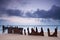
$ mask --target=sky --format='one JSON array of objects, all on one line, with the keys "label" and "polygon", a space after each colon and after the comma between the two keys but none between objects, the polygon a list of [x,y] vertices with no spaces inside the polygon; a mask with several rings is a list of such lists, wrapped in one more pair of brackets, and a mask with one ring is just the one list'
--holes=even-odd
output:
[{"label": "sky", "polygon": [[[60,11],[59,10],[60,10],[60,5],[59,4],[60,4],[60,0],[0,0],[0,23],[2,25],[3,24],[7,25],[7,24],[14,24],[15,25],[17,24],[17,25],[20,25],[21,24],[21,25],[24,24],[24,25],[31,24],[31,25],[60,25],[60,16],[59,16],[60,15]],[[34,18],[29,18],[29,17],[34,17]],[[59,19],[59,20],[54,20],[54,19]],[[45,14],[42,14],[42,13],[45,13]],[[54,7],[53,5],[55,5]],[[41,13],[40,15],[39,13]],[[48,13],[48,15],[46,13]],[[24,18],[25,16],[26,18]],[[39,9],[39,10],[36,9]],[[29,13],[27,14],[27,13]],[[48,18],[46,19],[46,18]],[[53,6],[53,7],[52,6]],[[54,9],[54,10],[53,9]],[[39,11],[40,10],[40,11]],[[56,10],[56,11],[55,10]],[[37,13],[36,12],[37,12]],[[27,17],[28,17],[28,18]],[[41,17],[41,18],[40,17]],[[43,19],[44,18],[44,19]],[[50,21],[50,22],[49,22]],[[52,24],[53,23],[53,24]]]},{"label": "sky", "polygon": [[24,10],[25,12],[28,11],[34,11],[39,8],[40,10],[44,9],[45,10],[49,10],[53,4],[54,5],[60,6],[59,3],[60,5],[60,0],[0,0],[0,6],[4,8],[11,9],[15,9]]}]

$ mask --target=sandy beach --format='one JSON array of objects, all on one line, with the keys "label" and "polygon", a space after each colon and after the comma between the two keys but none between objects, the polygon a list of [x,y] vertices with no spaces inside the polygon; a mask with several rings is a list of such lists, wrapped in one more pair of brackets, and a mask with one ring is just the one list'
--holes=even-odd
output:
[{"label": "sandy beach", "polygon": [[32,35],[28,36],[30,35],[26,35],[14,34],[0,34],[0,40],[60,40],[60,32],[58,32],[58,37],[48,37],[47,33],[44,33],[44,36],[30,36]]}]

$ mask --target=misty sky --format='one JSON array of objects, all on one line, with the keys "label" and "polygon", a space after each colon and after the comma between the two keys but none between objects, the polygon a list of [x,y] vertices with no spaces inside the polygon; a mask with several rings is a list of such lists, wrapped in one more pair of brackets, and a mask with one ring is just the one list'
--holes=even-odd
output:
[{"label": "misty sky", "polygon": [[60,0],[0,0],[0,7],[1,7],[9,9],[15,9],[24,10],[25,12],[28,11],[33,11],[39,8],[41,11],[42,9],[46,10],[50,9],[52,5],[55,5],[60,6],[59,3],[60,5]]},{"label": "misty sky", "polygon": [[[41,24],[44,25],[44,24],[47,25],[48,24],[48,25],[51,24],[51,25],[54,25],[55,24],[56,25],[57,24],[57,25],[60,25],[60,20],[54,20],[54,19],[51,19],[51,18],[55,18],[56,17],[56,19],[60,19],[59,17],[60,17],[59,15],[60,15],[59,13],[60,13],[60,11],[59,11],[60,9],[59,8],[60,7],[60,0],[0,0],[0,24],[35,24],[36,25],[36,24],[40,24],[41,25]],[[30,12],[35,12],[37,9],[40,9],[40,10],[46,10],[44,11],[45,14],[45,11],[46,11],[50,13],[51,18],[50,19],[46,19],[44,18],[44,19],[43,18],[22,18],[22,17],[20,17],[22,14],[19,13],[30,11]],[[59,12],[58,12],[58,14],[56,14],[57,12],[55,13],[55,11],[53,10],[52,13],[50,13],[51,11],[47,11],[51,9],[53,5],[59,6],[58,8],[56,7]],[[29,14],[27,16],[32,16]],[[44,17],[46,17],[46,15],[44,14],[45,16]],[[55,14],[52,14],[52,13],[55,13]],[[36,16],[36,15],[33,15],[33,16]],[[42,15],[40,15],[41,17]],[[49,18],[48,16],[47,17]],[[20,11],[20,10],[22,10]],[[21,12],[21,11],[23,11]],[[55,9],[55,8],[54,9]],[[43,13],[43,12],[42,13]],[[38,15],[39,15],[39,14]],[[51,16],[52,15],[52,16]],[[54,16],[53,15],[54,15]],[[53,17],[52,16],[53,16]],[[43,19],[43,20],[42,19]],[[52,23],[53,23],[53,24]]]}]

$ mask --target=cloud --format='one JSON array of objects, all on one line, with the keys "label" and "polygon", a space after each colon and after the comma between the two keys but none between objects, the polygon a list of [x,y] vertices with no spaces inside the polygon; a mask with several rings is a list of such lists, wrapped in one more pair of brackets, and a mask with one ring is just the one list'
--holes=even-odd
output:
[{"label": "cloud", "polygon": [[[60,4],[60,1],[59,0],[57,0],[56,1],[54,0],[52,1],[52,0],[0,0],[0,8],[7,8],[7,9],[20,9],[26,11],[34,10],[35,11],[38,7],[39,9],[44,9],[44,10],[47,10],[50,9],[51,6],[55,4],[56,5],[56,4],[58,5],[57,3],[59,3]],[[57,2],[57,3],[56,2]]]},{"label": "cloud", "polygon": [[53,5],[52,8],[47,12],[49,13],[48,17],[55,19],[60,19],[60,7]]},{"label": "cloud", "polygon": [[[19,4],[20,5],[22,5],[20,6],[27,4],[27,0],[26,1],[24,0],[0,0],[0,17],[3,16],[22,16],[23,13],[21,13],[21,10],[17,9],[12,9],[18,7],[20,8]],[[7,8],[10,7],[12,8]],[[14,7],[14,5],[15,5],[15,6]]]},{"label": "cloud", "polygon": [[0,12],[0,17],[3,16],[22,16],[23,14],[21,10],[17,10],[9,9],[1,9]]},{"label": "cloud", "polygon": [[10,0],[0,0],[0,8],[6,8],[10,2]]},{"label": "cloud", "polygon": [[[32,13],[33,12],[29,12],[25,13],[20,10],[14,9],[2,9],[1,7],[0,12],[0,17],[3,16],[16,16],[28,18],[49,18],[56,19],[60,19],[60,7],[53,5],[50,10],[46,11],[44,10],[40,10],[38,9]],[[24,15],[25,15],[25,16],[24,17]]]},{"label": "cloud", "polygon": [[47,11],[43,10],[36,9],[38,10],[33,13],[34,14],[28,13],[27,17],[28,15],[28,17],[37,18],[49,18],[56,19],[60,19],[60,7],[53,5],[51,9]]},{"label": "cloud", "polygon": [[22,16],[22,12],[19,10],[7,10],[7,14],[10,16]]},{"label": "cloud", "polygon": [[60,0],[54,0],[54,3],[60,6]]},{"label": "cloud", "polygon": [[17,7],[25,6],[28,2],[26,1],[28,0],[0,0],[0,8],[14,8],[15,9]]}]

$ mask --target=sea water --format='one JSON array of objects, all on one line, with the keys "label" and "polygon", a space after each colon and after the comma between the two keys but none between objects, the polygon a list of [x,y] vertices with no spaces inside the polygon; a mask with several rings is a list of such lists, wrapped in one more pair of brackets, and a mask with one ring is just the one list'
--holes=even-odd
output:
[{"label": "sea water", "polygon": [[[41,26],[43,28],[44,32],[47,32],[47,28],[49,28],[51,32],[54,32],[56,27],[58,28],[58,31],[60,31],[60,25],[12,25],[13,27],[18,26],[19,28],[23,28],[23,31],[25,28],[27,33],[27,29],[29,26],[29,30],[31,33],[31,28],[34,28],[35,31],[37,26],[38,32],[42,31],[41,30]],[[2,25],[0,25],[0,34],[2,34]],[[7,31],[6,29],[4,33],[8,33],[8,29]],[[6,26],[7,28],[7,25]]]}]

